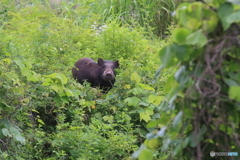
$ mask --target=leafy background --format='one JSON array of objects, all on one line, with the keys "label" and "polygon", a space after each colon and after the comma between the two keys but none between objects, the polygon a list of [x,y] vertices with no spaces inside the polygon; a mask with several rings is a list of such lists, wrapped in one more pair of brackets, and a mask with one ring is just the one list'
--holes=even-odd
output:
[{"label": "leafy background", "polygon": [[[78,0],[66,1],[29,0],[25,1],[0,0],[0,119],[1,159],[138,159],[142,160],[159,159],[211,159],[210,151],[222,152],[239,151],[239,75],[239,37],[239,3],[234,1],[228,2],[223,0],[215,1],[185,3],[175,0],[158,1],[154,0],[148,1],[144,0],[134,1],[123,0],[111,1]],[[113,89],[107,94],[102,94],[97,88],[91,88],[88,83],[81,85],[75,82],[71,74],[71,69],[76,61],[82,57],[101,58],[111,60],[119,60],[121,67],[118,71],[117,80]]]}]

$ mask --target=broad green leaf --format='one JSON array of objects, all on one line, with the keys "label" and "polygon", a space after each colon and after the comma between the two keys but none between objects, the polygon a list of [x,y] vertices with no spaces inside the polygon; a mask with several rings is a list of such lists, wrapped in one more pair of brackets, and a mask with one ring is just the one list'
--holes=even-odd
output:
[{"label": "broad green leaf", "polygon": [[177,58],[181,61],[188,61],[190,57],[190,56],[192,53],[193,52],[192,47],[190,47],[187,45],[179,45],[175,43],[174,46],[176,52],[177,50],[176,54],[176,58]]},{"label": "broad green leaf", "polygon": [[203,47],[207,42],[207,39],[205,35],[199,30],[195,32],[194,32],[188,36],[187,35],[186,42],[187,44],[198,45],[199,47]]},{"label": "broad green leaf", "polygon": [[2,131],[3,135],[6,136],[12,137],[11,133],[10,133],[9,129],[5,128],[3,128]]},{"label": "broad green leaf", "polygon": [[0,124],[2,124],[6,127],[4,128],[10,128],[11,127],[11,123],[6,119],[5,118],[0,120]]},{"label": "broad green leaf", "polygon": [[61,79],[61,81],[63,85],[67,83],[67,78],[64,74],[58,73],[53,73],[57,75],[56,76],[60,81]]},{"label": "broad green leaf", "polygon": [[131,75],[131,81],[135,81],[136,83],[140,83],[141,79],[141,77],[135,72],[134,71]]},{"label": "broad green leaf", "polygon": [[150,150],[144,149],[146,150],[142,150],[138,158],[140,160],[152,160],[153,158],[152,152]]},{"label": "broad green leaf", "polygon": [[228,94],[229,92],[229,98],[233,99],[240,102],[240,93],[239,95],[240,91],[240,86],[230,86],[229,90]]},{"label": "broad green leaf", "polygon": [[151,90],[154,91],[156,90],[148,85],[144,84],[139,84],[139,87],[140,85],[143,89],[151,91]]},{"label": "broad green leaf", "polygon": [[153,110],[147,108],[143,111],[145,112],[141,112],[139,113],[140,115],[140,120],[143,120],[147,122],[150,120],[151,120],[150,114],[151,115],[154,113]]},{"label": "broad green leaf", "polygon": [[41,119],[37,119],[37,122],[43,125],[45,124]]},{"label": "broad green leaf", "polygon": [[146,139],[146,144],[147,142],[146,146],[151,149],[153,149],[153,150],[157,148],[159,144],[159,140],[157,139],[148,139],[147,141]]},{"label": "broad green leaf", "polygon": [[130,98],[131,97],[127,98],[123,101],[126,103],[130,106],[136,107],[137,106],[139,101],[140,101],[140,99],[136,97],[132,97]]},{"label": "broad green leaf", "polygon": [[239,84],[235,81],[231,79],[224,78],[224,82],[229,86],[239,86]]},{"label": "broad green leaf", "polygon": [[159,105],[164,97],[163,96],[159,96],[151,95],[148,97],[148,102],[149,102],[155,105]]},{"label": "broad green leaf", "polygon": [[9,130],[13,136],[20,135],[21,135],[21,134],[18,129],[14,127],[10,127]]},{"label": "broad green leaf", "polygon": [[14,61],[19,67],[21,69],[26,66],[24,64],[22,61],[22,60],[14,60]]},{"label": "broad green leaf", "polygon": [[113,116],[111,115],[109,116],[104,116],[103,119],[104,121],[113,122]]},{"label": "broad green leaf", "polygon": [[236,23],[240,22],[240,10],[237,11],[228,15],[228,17],[226,19],[227,23],[233,24],[231,23]]},{"label": "broad green leaf", "polygon": [[198,136],[195,131],[193,131],[190,136],[189,143],[190,141],[190,146],[192,147],[196,147],[200,141],[201,138],[199,134]]},{"label": "broad green leaf", "polygon": [[188,138],[187,136],[184,140],[183,144],[183,148],[185,148],[188,144],[190,140],[189,136]]},{"label": "broad green leaf", "polygon": [[174,119],[173,122],[173,128],[178,128],[179,124],[181,124],[182,120],[182,117],[183,113],[181,110]]},{"label": "broad green leaf", "polygon": [[206,134],[207,129],[208,128],[204,125],[203,125],[200,130],[200,135],[202,136],[205,132]]},{"label": "broad green leaf", "polygon": [[146,122],[149,122],[147,121],[151,120],[151,118],[149,114],[145,112],[141,112],[143,113],[139,113],[140,117],[140,121],[143,120]]},{"label": "broad green leaf", "polygon": [[73,92],[71,90],[67,88],[64,89],[64,90],[66,94],[66,95],[70,97],[70,96],[74,96]]},{"label": "broad green leaf", "polygon": [[136,87],[132,89],[127,92],[127,94],[132,93],[135,95],[141,94],[146,92],[145,91],[145,90],[139,87]]},{"label": "broad green leaf", "polygon": [[52,84],[52,79],[51,78],[47,78],[43,80],[45,81],[41,84],[44,86],[48,86]]},{"label": "broad green leaf", "polygon": [[151,121],[147,124],[147,128],[151,128],[156,127],[159,123],[158,119],[157,121]]},{"label": "broad green leaf", "polygon": [[174,29],[172,33],[172,37],[173,41],[181,45],[184,44],[186,44],[186,38],[192,33],[191,30],[190,30],[186,28],[177,28],[175,29]]},{"label": "broad green leaf", "polygon": [[175,88],[177,88],[178,84],[178,83],[175,79],[173,75],[169,77],[166,82],[164,86],[164,92],[166,93],[170,93],[168,92]]},{"label": "broad green leaf", "polygon": [[10,64],[12,60],[9,58],[5,58],[0,61],[2,61],[9,65]]},{"label": "broad green leaf", "polygon": [[22,142],[20,143],[24,145],[26,141],[24,137],[20,135],[16,135],[15,138],[17,141]]},{"label": "broad green leaf", "polygon": [[227,20],[228,16],[232,13],[233,13],[234,10],[232,4],[227,2],[225,3],[224,3],[219,7],[217,12],[220,19],[221,19],[222,25],[224,29],[225,30],[226,30],[230,27],[231,23],[228,21]]},{"label": "broad green leaf", "polygon": [[210,18],[206,20],[203,20],[202,25],[203,32],[207,32],[208,33],[214,31],[218,24],[218,20],[219,20],[216,14],[214,13],[216,12],[211,12],[212,14],[208,16]]},{"label": "broad green leaf", "polygon": [[199,20],[195,18],[189,18],[186,24],[185,23],[186,28],[193,30],[195,30],[199,29],[200,25],[201,27],[202,21]]},{"label": "broad green leaf", "polygon": [[159,53],[161,61],[163,67],[170,67],[175,65],[176,64],[176,60],[175,62],[174,58],[176,54],[175,48],[173,44],[172,45],[166,46],[161,49]]}]

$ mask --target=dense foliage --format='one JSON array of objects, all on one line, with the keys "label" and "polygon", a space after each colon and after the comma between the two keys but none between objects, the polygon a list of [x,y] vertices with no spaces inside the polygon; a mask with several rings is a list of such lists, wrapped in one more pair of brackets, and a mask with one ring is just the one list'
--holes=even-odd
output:
[{"label": "dense foliage", "polygon": [[163,151],[168,150],[171,145],[173,149],[170,157],[182,157],[188,159],[213,159],[214,152],[235,152],[233,157],[221,157],[221,159],[239,159],[240,143],[240,123],[239,119],[240,113],[240,98],[239,94],[240,76],[240,67],[239,58],[240,52],[239,47],[240,41],[239,37],[240,33],[239,14],[240,16],[240,3],[237,1],[228,2],[223,0],[221,1],[212,1],[213,3],[196,2],[188,3],[184,3],[179,6],[175,13],[178,20],[178,26],[173,29],[170,43],[161,49],[160,54],[162,65],[158,73],[164,68],[170,67],[178,64],[179,68],[174,75],[168,79],[164,88],[169,91],[164,100],[158,108],[161,114],[160,118],[155,121],[151,121],[147,126],[162,126],[159,132],[147,134],[147,139],[136,154],[134,156],[145,155],[151,156],[150,149],[155,148],[159,145],[158,138],[161,138],[161,148]]},{"label": "dense foliage", "polygon": [[[175,11],[175,6],[180,2],[172,0],[157,1],[153,0],[130,1],[126,0],[109,1],[79,0],[46,1],[34,0],[21,1],[9,0],[0,0],[0,145],[0,159],[6,160],[17,159],[46,159],[50,160],[61,159],[138,159],[142,160],[189,159],[211,159],[210,152],[239,152],[240,148],[239,126],[240,78],[239,65],[240,5],[238,1],[218,0],[206,0],[181,3]],[[99,58],[120,61],[120,67],[117,71],[117,80],[112,90],[105,95],[99,89],[90,87],[88,83],[81,85],[72,78],[71,70],[75,62],[82,57],[89,57],[95,60]],[[171,36],[161,41],[161,39],[171,32]],[[173,19],[172,15],[176,16],[176,23]],[[236,156],[230,159],[240,159]],[[220,157],[226,159],[230,157]]]},{"label": "dense foliage", "polygon": [[[144,20],[144,26],[134,18],[127,23],[120,22],[117,16],[110,19],[105,19],[98,8],[100,1],[79,1],[63,2],[54,6],[42,1],[17,1],[1,0],[0,5],[0,38],[0,124],[0,135],[1,141],[0,159],[111,159],[130,159],[132,154],[143,141],[146,134],[152,130],[146,126],[147,122],[158,117],[156,109],[165,93],[162,89],[167,77],[171,75],[171,69],[164,72],[164,76],[154,84],[151,83],[160,62],[158,57],[159,45],[165,44],[157,39],[145,35],[153,35],[151,31],[146,28],[152,25]],[[76,61],[83,57],[100,58],[112,60],[120,60],[121,69],[118,70],[117,82],[112,90],[107,94],[103,94],[97,89],[89,87],[89,84],[81,85],[75,82],[71,74],[71,69]],[[146,0],[141,2],[148,3]]]}]

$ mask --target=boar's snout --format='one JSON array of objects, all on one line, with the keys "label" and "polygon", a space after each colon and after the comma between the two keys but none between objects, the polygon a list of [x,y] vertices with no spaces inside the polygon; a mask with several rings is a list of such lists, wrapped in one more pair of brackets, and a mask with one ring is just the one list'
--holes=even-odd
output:
[{"label": "boar's snout", "polygon": [[105,80],[114,80],[115,78],[114,72],[110,69],[108,69],[104,71],[103,76]]}]

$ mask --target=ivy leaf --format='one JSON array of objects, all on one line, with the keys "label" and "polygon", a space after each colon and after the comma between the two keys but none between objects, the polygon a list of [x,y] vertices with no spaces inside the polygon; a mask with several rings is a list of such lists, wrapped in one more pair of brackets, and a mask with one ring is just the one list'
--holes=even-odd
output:
[{"label": "ivy leaf", "polygon": [[159,53],[163,68],[164,67],[170,67],[175,65],[176,64],[176,60],[175,62],[174,58],[176,54],[176,52],[174,44],[171,44],[171,45],[163,47],[160,51]]},{"label": "ivy leaf", "polygon": [[55,73],[57,78],[60,79],[63,85],[67,83],[67,77],[63,74],[59,73]]},{"label": "ivy leaf", "polygon": [[234,99],[235,99],[235,100],[240,102],[240,93],[239,95],[240,91],[240,86],[230,86],[229,93],[229,98]]},{"label": "ivy leaf", "polygon": [[16,135],[15,138],[16,140],[20,142],[24,145],[26,141],[24,137],[20,135]]},{"label": "ivy leaf", "polygon": [[200,47],[202,47],[207,43],[207,39],[205,35],[199,30],[195,32],[194,32],[187,37],[186,40],[188,44],[197,45]]},{"label": "ivy leaf", "polygon": [[148,122],[150,120],[151,120],[150,114],[151,116],[153,113],[153,111],[149,109],[145,109],[145,111],[140,113],[140,120],[145,120],[143,121]]},{"label": "ivy leaf", "polygon": [[148,139],[150,140],[146,140],[147,147],[154,150],[155,149],[157,148],[159,144],[159,140],[157,139]]},{"label": "ivy leaf", "polygon": [[3,135],[6,136],[12,137],[11,133],[10,133],[9,129],[5,128],[3,128],[2,131]]},{"label": "ivy leaf", "polygon": [[135,83],[140,83],[141,79],[141,77],[135,72],[131,74],[131,80],[137,82]]},{"label": "ivy leaf", "polygon": [[21,135],[21,134],[18,129],[14,127],[10,127],[9,130],[12,134],[13,136],[20,135]]},{"label": "ivy leaf", "polygon": [[179,124],[181,124],[182,120],[182,117],[183,113],[181,110],[174,119],[173,122],[173,128],[178,128]]},{"label": "ivy leaf", "polygon": [[136,97],[132,97],[130,98],[131,97],[127,98],[123,101],[126,103],[130,106],[136,107],[137,106],[139,101],[140,101],[140,99]]},{"label": "ivy leaf", "polygon": [[191,30],[190,30],[186,28],[177,28],[175,29],[174,29],[172,33],[172,37],[173,41],[181,45],[184,44],[186,44],[186,38],[191,34]]},{"label": "ivy leaf", "polygon": [[149,102],[155,105],[159,105],[164,97],[160,96],[150,95],[148,98],[148,102]]},{"label": "ivy leaf", "polygon": [[140,85],[143,89],[151,91],[155,91],[155,89],[145,84],[139,84],[139,87]]},{"label": "ivy leaf", "polygon": [[138,158],[140,160],[152,160],[153,158],[153,156],[150,150],[145,149],[143,150],[142,150]]},{"label": "ivy leaf", "polygon": [[226,19],[226,21],[230,24],[231,24],[235,22],[240,22],[240,10],[239,10],[235,12],[230,14],[229,15]]},{"label": "ivy leaf", "polygon": [[234,19],[233,17],[231,18],[227,21],[228,17],[231,13],[233,13],[234,10],[232,4],[227,2],[225,3],[223,3],[219,8],[217,12],[220,19],[221,19],[222,25],[224,29],[225,30],[226,30],[230,27],[231,23],[231,20]]},{"label": "ivy leaf", "polygon": [[201,137],[198,135],[197,135],[195,131],[193,131],[190,136],[190,146],[192,147],[196,147],[197,145],[200,141]]}]

